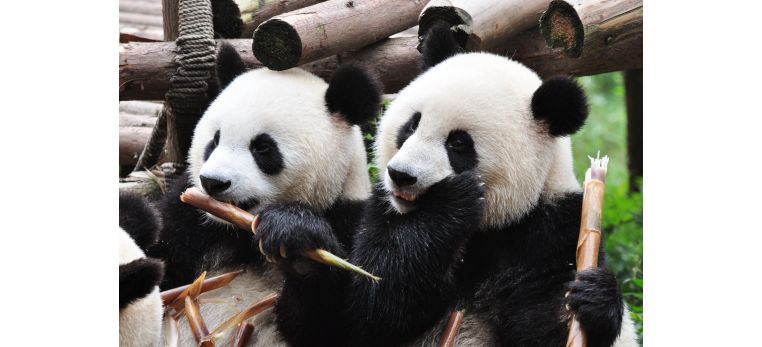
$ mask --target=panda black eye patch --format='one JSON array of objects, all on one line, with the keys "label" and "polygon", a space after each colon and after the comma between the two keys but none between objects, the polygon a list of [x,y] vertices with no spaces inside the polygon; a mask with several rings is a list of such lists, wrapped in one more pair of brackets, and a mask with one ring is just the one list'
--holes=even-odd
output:
[{"label": "panda black eye patch", "polygon": [[203,158],[206,162],[214,150],[218,145],[219,144],[220,132],[221,131],[217,130],[214,135],[213,139],[208,143],[205,149]]},{"label": "panda black eye patch", "polygon": [[282,170],[284,165],[282,156],[278,148],[277,143],[272,137],[265,133],[256,136],[250,143],[250,151],[257,165],[264,174],[269,175],[276,175]]},{"label": "panda black eye patch", "polygon": [[462,130],[455,130],[450,132],[446,141],[445,146],[449,161],[452,168],[455,173],[460,173],[464,171],[474,169],[478,163],[477,155],[475,149],[473,140],[467,132]]},{"label": "panda black eye patch", "polygon": [[404,124],[400,128],[398,132],[396,144],[398,149],[401,148],[404,143],[416,130],[420,121],[421,117],[421,112],[415,112],[411,118]]}]

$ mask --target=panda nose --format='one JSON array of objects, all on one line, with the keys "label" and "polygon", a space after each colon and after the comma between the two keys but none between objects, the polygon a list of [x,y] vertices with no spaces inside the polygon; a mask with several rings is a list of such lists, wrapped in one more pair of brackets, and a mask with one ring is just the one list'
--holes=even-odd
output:
[{"label": "panda nose", "polygon": [[396,185],[400,187],[408,186],[413,184],[417,182],[417,178],[406,173],[401,171],[396,170],[388,166],[387,172],[388,171],[389,176]]},{"label": "panda nose", "polygon": [[206,177],[201,174],[200,179],[203,188],[209,195],[213,196],[222,192],[229,188],[231,185],[231,181],[224,181],[213,178]]}]

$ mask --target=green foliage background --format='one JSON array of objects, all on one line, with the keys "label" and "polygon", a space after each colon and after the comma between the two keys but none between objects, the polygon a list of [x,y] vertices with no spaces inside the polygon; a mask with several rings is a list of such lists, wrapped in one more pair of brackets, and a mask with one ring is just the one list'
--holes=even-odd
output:
[{"label": "green foliage background", "polygon": [[[603,216],[603,223],[607,256],[607,266],[617,277],[625,300],[630,309],[632,318],[636,325],[639,338],[642,344],[642,290],[643,286],[642,197],[640,192],[630,192],[627,165],[627,156],[626,111],[624,95],[623,74],[619,72],[583,77],[577,79],[586,92],[590,106],[590,114],[585,126],[572,137],[575,172],[580,183],[584,180],[584,174],[589,165],[588,156],[595,156],[597,152],[610,157],[606,181],[606,187]],[[376,126],[374,122],[363,130],[369,161],[368,168],[373,184],[378,182],[378,169],[373,161],[372,144]],[[639,185],[642,189],[642,180],[638,178]]]}]

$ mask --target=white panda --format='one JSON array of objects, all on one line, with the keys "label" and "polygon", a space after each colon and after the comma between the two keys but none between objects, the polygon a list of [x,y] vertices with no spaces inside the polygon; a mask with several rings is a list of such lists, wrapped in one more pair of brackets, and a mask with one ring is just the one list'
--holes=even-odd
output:
[{"label": "white panda", "polygon": [[[278,316],[281,331],[303,331],[293,345],[348,345],[353,346],[436,345],[450,310],[463,309],[466,314],[456,345],[565,346],[570,315],[574,313],[587,333],[588,346],[637,346],[615,277],[605,269],[603,249],[599,260],[601,268],[575,273],[575,253],[580,221],[581,189],[573,174],[570,136],[582,126],[588,114],[584,92],[572,79],[554,78],[543,82],[532,70],[507,58],[485,53],[460,53],[447,25],[434,25],[423,41],[424,61],[433,66],[397,94],[380,121],[375,144],[381,182],[367,203],[363,219],[348,251],[351,262],[382,278],[378,284],[339,272],[324,271],[289,275],[280,304],[290,303],[295,314]],[[274,258],[283,247],[288,255],[298,247],[291,236],[263,230],[262,238],[270,241],[264,252]],[[313,234],[313,245],[340,252],[329,230]],[[325,306],[332,296],[344,298],[345,305]],[[334,337],[323,331],[346,331]],[[322,316],[302,313],[306,311],[322,312]]]},{"label": "white panda", "polygon": [[[381,94],[378,82],[359,67],[345,66],[338,69],[329,84],[312,74],[297,68],[278,72],[265,69],[246,71],[241,58],[232,46],[222,44],[217,60],[221,92],[206,110],[195,129],[188,157],[189,169],[168,190],[160,207],[165,222],[157,245],[149,253],[166,261],[166,274],[162,289],[168,289],[189,283],[204,271],[210,276],[240,269],[247,270],[227,286],[201,295],[201,314],[209,330],[271,293],[279,291],[284,281],[277,266],[267,262],[260,252],[260,239],[248,231],[240,230],[213,216],[184,204],[178,198],[181,192],[192,186],[200,188],[215,199],[229,202],[254,213],[260,213],[263,207],[269,207],[267,215],[261,215],[262,224],[273,223],[283,227],[293,221],[280,219],[275,211],[296,206],[308,206],[317,218],[326,219],[340,242],[349,237],[341,230],[352,230],[363,200],[371,193],[366,154],[359,125],[375,117],[380,109]],[[268,310],[253,319],[255,329],[249,345],[280,345],[285,343],[272,322],[274,318],[273,310]],[[186,320],[179,320],[180,345],[195,345]],[[236,329],[232,329],[217,344],[228,343]]]},{"label": "white panda", "polygon": [[145,249],[156,241],[160,224],[160,220],[156,212],[143,200],[138,196],[120,192],[119,199],[120,216],[118,236],[119,246],[119,334],[120,346],[127,347],[139,347],[154,346],[159,345],[163,310],[158,286],[163,274],[163,263],[157,259],[147,258],[144,253]]}]

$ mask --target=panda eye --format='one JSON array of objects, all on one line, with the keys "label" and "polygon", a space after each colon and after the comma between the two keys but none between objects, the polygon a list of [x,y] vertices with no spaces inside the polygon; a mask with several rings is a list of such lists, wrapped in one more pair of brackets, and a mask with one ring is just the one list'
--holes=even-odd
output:
[{"label": "panda eye", "polygon": [[453,139],[455,140],[448,141],[447,146],[451,149],[456,150],[460,150],[464,148],[465,146],[465,141],[464,141],[460,139]]},{"label": "panda eye", "polygon": [[217,130],[214,135],[213,139],[213,143],[215,147],[219,144],[220,132],[221,131]]},{"label": "panda eye", "polygon": [[263,154],[269,152],[271,149],[272,148],[269,143],[260,143],[256,144],[255,142],[253,150],[254,149],[257,153]]}]

